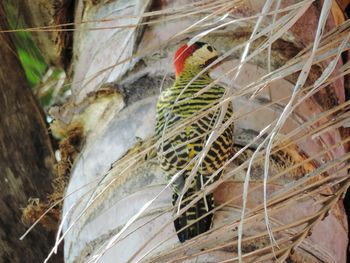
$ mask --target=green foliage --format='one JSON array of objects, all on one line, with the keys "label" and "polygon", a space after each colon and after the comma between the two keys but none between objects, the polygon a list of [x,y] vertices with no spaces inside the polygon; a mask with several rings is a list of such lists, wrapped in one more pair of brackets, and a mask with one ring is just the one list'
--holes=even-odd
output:
[{"label": "green foliage", "polygon": [[21,62],[25,71],[26,76],[31,86],[33,87],[39,83],[47,67],[47,66],[43,59],[38,59],[38,58],[33,56],[33,55],[23,48],[19,47],[17,47],[18,54]]},{"label": "green foliage", "polygon": [[[31,33],[23,30],[23,31],[14,32],[13,36],[14,42],[21,62],[25,71],[26,76],[31,87],[35,87],[41,81],[42,77],[47,69],[47,65],[40,51],[35,44],[32,37]],[[10,29],[26,28],[26,25],[22,16],[21,17],[15,2],[9,1],[5,1],[5,9]]]},{"label": "green foliage", "polygon": [[[10,29],[15,30],[19,30],[12,33],[12,37],[16,48],[17,53],[25,72],[28,82],[31,87],[33,92],[44,110],[46,110],[54,104],[62,102],[66,96],[65,92],[71,87],[63,85],[62,80],[61,82],[63,71],[57,68],[49,67],[39,49],[34,42],[32,33],[26,30],[27,26],[19,8],[20,1],[14,1],[6,0],[4,4],[6,14]],[[59,81],[61,84],[57,85]]]}]

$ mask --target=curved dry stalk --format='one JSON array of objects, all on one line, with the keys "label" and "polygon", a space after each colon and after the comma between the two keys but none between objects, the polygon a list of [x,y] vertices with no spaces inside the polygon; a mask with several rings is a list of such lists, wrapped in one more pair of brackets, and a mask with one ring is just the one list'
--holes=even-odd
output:
[{"label": "curved dry stalk", "polygon": [[[224,0],[217,0],[215,3],[209,2],[206,4],[204,3],[208,1],[200,1],[188,4],[184,4],[179,6],[175,8],[171,8],[154,11],[145,12],[145,13],[137,15],[124,15],[114,16],[113,18],[92,20],[85,20],[80,22],[74,23],[64,23],[52,25],[36,27],[20,28],[8,30],[1,30],[0,33],[26,32],[48,32],[52,31],[56,32],[61,31],[73,31],[70,29],[59,29],[62,27],[71,26],[75,26],[92,23],[101,23],[108,22],[117,21],[121,19],[139,19],[158,16],[162,15],[166,15],[171,18],[175,16],[179,18],[184,17],[181,14],[181,11],[187,11],[187,14],[195,14],[200,13],[204,10],[205,11],[211,10],[211,8],[214,8],[219,5],[226,3],[230,1]],[[130,25],[130,27],[137,26],[137,24],[133,25]],[[180,13],[179,15],[174,15],[174,13]],[[189,9],[193,12],[188,12]],[[74,30],[78,29],[73,29]]]},{"label": "curved dry stalk", "polygon": [[[229,90],[227,96],[212,108],[221,109],[221,113],[220,116],[224,116],[227,105],[231,99],[240,96],[251,93],[255,94],[261,90],[260,88],[277,79],[281,78],[299,70],[302,71],[295,88],[291,96],[287,96],[279,101],[282,102],[289,98],[286,109],[282,113],[279,119],[269,125],[256,137],[254,142],[260,139],[266,133],[270,132],[264,141],[269,141],[269,143],[264,157],[263,143],[259,144],[258,149],[254,152],[253,157],[246,165],[250,173],[253,163],[255,163],[265,157],[264,186],[264,202],[265,220],[267,227],[267,232],[272,241],[273,239],[274,228],[270,230],[267,212],[267,208],[286,201],[290,196],[294,196],[296,192],[293,188],[287,188],[285,192],[279,193],[278,192],[277,199],[270,198],[268,201],[266,190],[267,186],[267,182],[271,182],[275,177],[268,178],[269,166],[269,156],[280,147],[286,147],[285,145],[281,145],[283,141],[287,141],[287,139],[282,139],[278,142],[274,141],[274,137],[282,126],[285,120],[293,111],[297,106],[327,84],[333,82],[330,78],[332,72],[334,71],[336,63],[342,51],[350,47],[348,43],[349,34],[342,41],[340,46],[329,51],[328,46],[324,45],[331,39],[326,39],[326,34],[322,39],[319,31],[317,34],[318,40],[314,44],[312,51],[305,52],[305,56],[310,56],[304,67],[303,65],[305,57],[301,57],[294,59],[293,63],[283,68],[270,72],[258,81],[250,84],[235,93],[235,94]],[[274,21],[268,28],[263,28],[258,34],[259,23],[269,14],[278,14],[277,9],[273,12],[267,12],[273,1],[269,1],[269,7],[266,3],[266,12],[256,16],[258,21],[250,39],[241,45],[246,47],[240,63],[232,72],[236,72],[236,77],[237,77],[242,66],[255,56],[265,49],[269,50],[271,53],[271,44],[293,25],[297,19],[297,15],[302,15],[307,4],[311,3],[313,1],[304,1],[299,9],[293,9],[288,15],[284,16],[282,20]],[[302,134],[303,130],[311,126],[321,119],[325,119],[335,112],[346,107],[348,104],[337,106],[336,110],[334,109],[321,113],[311,120],[309,120],[287,134],[287,138],[291,138],[293,134],[296,135],[301,132],[301,137],[297,137],[293,142],[294,143],[301,138],[305,138],[311,134],[314,133],[314,137],[318,137],[323,133],[333,128],[337,125],[341,125],[347,116],[339,114],[334,122],[331,121],[321,125],[322,129],[319,127],[314,128],[314,127],[305,134]],[[141,208],[140,211],[125,224],[121,231],[105,244],[92,259],[92,261],[98,261],[107,250],[123,239],[122,234],[129,227],[140,217],[143,212],[147,210],[152,202],[158,198],[159,194],[158,194]],[[314,84],[309,87],[309,91],[306,95],[302,95],[300,91],[306,80],[306,78],[303,74],[307,75],[313,64],[324,60],[334,55],[335,57],[326,69]],[[177,129],[173,130],[168,133],[164,133],[164,137],[146,150],[142,150],[142,152],[135,155],[130,155],[123,158],[114,165],[112,166],[114,171],[116,171],[125,164],[127,168],[121,170],[120,174],[127,173],[125,171],[153,149],[157,144],[161,144],[165,137],[175,133],[181,129],[177,127]],[[211,134],[210,138],[207,142],[206,149],[209,147],[211,142],[229,125],[236,120],[243,116],[236,115],[222,125],[223,126],[217,125],[220,123],[220,118]],[[97,186],[102,186],[106,185],[99,193],[95,192],[84,209],[81,217],[92,205],[107,188],[111,186],[114,180],[108,181],[103,178]],[[269,34],[268,40],[267,40],[248,56],[249,47],[252,42],[263,36]],[[207,187],[207,184],[203,185],[202,190],[195,195],[192,204],[194,203],[196,198],[198,200],[207,193],[214,190],[219,183],[218,181],[215,185],[211,185]],[[137,58],[141,54],[145,55],[152,51],[149,49],[142,53],[136,54],[117,63],[105,71],[99,71],[99,73],[105,72],[114,68],[119,63],[129,61],[133,58]],[[214,12],[214,17],[221,14],[225,17],[225,11],[229,10],[230,5],[223,1],[217,13]],[[208,15],[199,22],[195,24],[193,28],[190,27],[181,32],[176,35],[177,37],[189,32],[212,16]],[[276,255],[280,256],[280,258],[285,258],[288,253],[291,249],[291,245],[280,249]],[[247,181],[244,182],[245,190],[243,193],[243,200],[247,200],[249,181],[249,176],[247,176]],[[196,163],[197,170],[206,151],[203,151],[202,155],[193,160],[191,160]],[[305,238],[304,233],[297,237],[293,247],[299,243]],[[326,15],[324,11],[319,24],[319,28],[323,27],[322,23],[324,23]],[[241,246],[238,251],[238,260],[241,262],[245,255],[242,256]],[[174,37],[157,46],[160,48],[176,38]],[[327,167],[334,165],[338,165],[340,160],[327,163]],[[239,235],[241,241],[237,240],[240,245],[245,239],[242,240],[243,230],[237,234]],[[142,250],[145,247],[143,246],[133,255],[132,259],[136,257]],[[67,232],[64,232],[62,236],[58,235],[57,242],[59,243],[63,238]],[[131,38],[132,31],[126,41],[125,40],[124,46],[125,48]],[[263,105],[260,109],[276,104],[276,102],[272,102],[267,105]],[[196,116],[186,121],[189,123],[200,117]],[[228,181],[229,176],[227,174],[220,182]],[[308,158],[309,160],[316,159],[316,156],[322,156],[318,154]],[[186,211],[185,208],[178,211],[178,214],[173,217],[179,216],[179,213]],[[198,38],[213,31],[208,31],[201,35],[197,35]],[[234,158],[226,163],[219,172],[231,162]],[[325,153],[336,147],[333,147],[321,152]],[[241,217],[242,226],[243,228],[244,214],[242,211],[243,217]],[[70,227],[71,227],[80,219],[80,215]],[[298,98],[301,98],[293,106],[292,103]],[[284,21],[281,25],[277,27],[278,21]],[[155,20],[150,23],[158,23],[162,20]],[[349,140],[343,140],[342,142],[337,144],[338,146]],[[329,46],[337,41],[339,42],[339,38],[333,42],[328,44]],[[214,31],[224,24],[217,26],[213,29]],[[173,182],[180,174],[177,174],[172,181]],[[307,195],[311,196],[316,192],[311,192]],[[136,17],[144,17],[147,15],[143,14]],[[343,72],[338,75],[338,77],[347,73]],[[136,25],[142,25],[147,23],[140,23]],[[273,125],[275,125],[273,129],[269,130]],[[310,175],[310,177],[314,176],[318,173],[314,173],[314,175]],[[164,189],[170,186],[170,182]],[[177,18],[183,17],[180,14]],[[190,247],[192,243],[191,243],[186,246]],[[324,53],[319,53],[321,49]],[[64,218],[68,216],[68,212],[64,217]],[[256,109],[251,112],[259,111]],[[59,227],[62,228],[63,222]],[[81,81],[83,81],[89,78],[88,77]],[[242,210],[244,212],[244,204]],[[299,185],[295,185],[294,188],[295,188]],[[172,220],[167,223],[172,223]],[[337,78],[334,76],[333,80]],[[249,147],[248,144],[245,149]],[[194,173],[195,169],[191,171]],[[327,6],[323,9],[326,10]],[[234,174],[233,171],[230,175]],[[143,258],[148,255],[147,253]],[[240,153],[243,153],[243,149]],[[344,157],[348,157],[346,154]],[[239,155],[238,153],[235,158]]]},{"label": "curved dry stalk", "polygon": [[271,231],[267,207],[267,184],[269,171],[270,159],[269,159],[271,152],[273,140],[291,113],[292,103],[294,102],[295,96],[299,91],[306,81],[308,75],[311,69],[312,62],[314,57],[322,35],[330,9],[332,4],[330,0],[325,0],[324,4],[323,4],[315,38],[314,41],[312,52],[309,58],[306,62],[300,74],[296,83],[290,100],[285,107],[276,124],[272,131],[268,137],[268,143],[266,149],[264,169],[264,202],[265,220],[271,243],[272,250],[273,249],[275,240]]},{"label": "curved dry stalk", "polygon": [[[324,183],[330,180],[330,178],[323,178],[325,179],[319,182],[315,182],[314,184],[310,185],[309,184],[309,188],[315,187],[320,184]],[[233,201],[233,200],[239,198],[236,196],[218,207],[215,208],[212,212],[213,212],[223,207],[223,206],[228,204],[228,203]],[[169,238],[165,240],[160,244],[151,249],[138,260],[141,260],[153,250],[158,247],[163,243],[171,238],[170,236]],[[303,164],[298,163],[292,167],[291,166],[288,170],[298,167]],[[281,175],[285,174],[285,171],[283,171],[279,174]],[[207,234],[208,234],[213,231],[216,231],[217,229],[210,231],[208,231]],[[324,151],[331,151],[332,149],[327,149]],[[346,168],[343,168],[340,172],[346,170]],[[324,188],[318,188],[318,191],[322,190]],[[350,140],[350,138],[347,139],[349,140],[342,142],[345,143]],[[300,190],[300,192],[306,191],[305,190],[305,189]],[[306,196],[300,197],[296,199],[300,199],[304,197]],[[334,145],[334,147],[333,148],[337,147],[339,145]],[[209,211],[207,214],[202,216],[203,217],[210,213]],[[153,236],[153,237],[157,235],[160,231]],[[165,226],[170,223],[172,222],[168,222]],[[305,160],[302,162],[308,161],[310,160]],[[332,167],[328,167],[329,170]],[[275,179],[274,177],[270,179]],[[260,188],[258,187],[260,186],[256,187],[254,188]],[[137,256],[135,255],[135,253],[133,257]],[[200,220],[200,219],[201,218],[197,219]],[[182,248],[184,247],[182,246],[181,246]]]},{"label": "curved dry stalk", "polygon": [[[300,163],[298,163],[274,176],[269,180],[272,181],[285,174],[303,165],[311,160],[320,156],[327,152],[331,151],[333,149],[338,147],[343,144],[347,143],[350,139],[349,137],[348,139],[338,143],[329,148],[328,148],[323,151],[322,151],[315,156],[307,158]],[[209,214],[214,212],[220,209],[229,203],[239,198],[241,196],[239,195],[229,200],[223,204],[217,207],[212,211],[208,212],[204,215],[198,219],[199,221],[202,217],[203,218]],[[155,249],[173,237],[174,236],[169,236],[169,237],[159,244],[158,244],[153,248],[152,248],[145,254],[139,259],[139,261],[143,259],[150,253]],[[170,224],[172,222],[169,222],[163,225],[159,231],[155,233],[151,238],[150,236],[150,240],[156,236],[161,232],[162,232],[164,228]],[[135,252],[134,254],[131,258],[130,260],[134,259],[137,255],[142,249],[142,248]],[[254,190],[259,188],[259,186],[258,186],[251,189]],[[180,216],[178,215],[172,218],[174,219],[174,220]],[[186,227],[188,227],[195,223],[197,220],[191,224],[190,224]],[[188,198],[189,199],[193,198],[192,197],[192,196]],[[178,232],[181,231],[180,229]],[[194,194],[193,197],[195,196]],[[185,226],[184,229],[186,228]]]},{"label": "curved dry stalk", "polygon": [[[94,73],[90,76],[84,77],[85,78],[80,80],[76,80],[73,82],[65,84],[67,85],[77,85],[81,83],[84,83],[85,86],[86,85],[88,84],[99,76],[100,74],[125,63],[131,61],[135,59],[141,58],[146,55],[151,53],[165,46],[170,42],[180,36],[190,31],[193,27],[193,25],[177,33],[173,36],[165,41],[161,42],[160,44],[155,46],[150,49],[144,49],[144,51],[138,52],[135,54],[122,60],[117,62],[114,64],[104,68]],[[302,4],[302,3],[298,3],[282,10],[280,11],[283,12],[288,11],[303,5]],[[266,28],[267,29],[263,29],[263,32],[261,32],[256,36],[263,36],[263,35],[268,33],[270,29]],[[314,0],[304,0],[304,2],[311,2]],[[202,19],[198,22],[201,22],[206,21]],[[258,18],[261,16],[255,16]],[[276,22],[280,23],[280,20]],[[257,37],[252,40],[259,38]],[[87,82],[85,82],[83,81],[87,80]],[[305,6],[304,8],[301,10],[304,10]],[[243,46],[246,44],[245,42]],[[197,21],[196,24],[198,23]]]},{"label": "curved dry stalk", "polygon": [[[141,159],[151,151],[155,146],[154,145],[147,148],[136,155],[132,156],[128,155],[125,156],[128,158],[121,158],[117,163],[119,167],[124,165],[131,160],[132,157],[135,164],[139,159]],[[75,192],[76,191],[73,192],[68,194],[63,198],[56,203],[51,206],[39,219],[35,222],[21,238],[24,238],[25,235],[29,233],[29,232],[41,219],[46,214],[55,206],[61,202],[63,201]],[[96,179],[89,183],[83,186],[81,186],[81,189],[85,188],[88,185],[98,180],[100,178],[96,178]],[[242,117],[251,113],[254,113],[256,110],[249,112],[244,115],[243,115],[239,117]],[[271,104],[276,103],[274,102],[267,105],[267,106]],[[114,167],[115,167],[116,164],[115,164],[111,166]],[[98,177],[101,177],[106,175],[102,175]],[[284,99],[286,98],[282,98],[281,100]],[[101,181],[99,184],[102,184]],[[75,190],[78,191],[79,189]]]},{"label": "curved dry stalk", "polygon": [[[326,177],[322,179],[313,183],[307,185],[303,182],[304,187],[294,194],[297,196],[294,199],[282,196],[283,199],[285,199],[287,203],[280,203],[283,201],[273,202],[273,199],[270,199],[268,203],[269,206],[273,206],[276,203],[278,206],[273,209],[272,207],[272,214],[276,213],[280,209],[282,209],[288,205],[288,203],[294,203],[299,200],[301,200],[311,195],[311,192],[305,193],[310,189],[315,188],[314,193],[322,192],[323,188],[327,189],[330,187],[324,184],[333,179],[330,177]],[[252,221],[254,222],[260,218],[261,219],[263,218],[263,214],[257,214],[264,209],[263,204],[262,204],[249,211],[247,221]],[[218,228],[210,230],[205,234],[199,236],[194,239],[193,242],[197,242],[198,239],[203,236],[208,236],[208,234],[210,238],[210,233],[215,233],[219,229],[226,226],[223,226]],[[172,250],[164,252],[169,254],[176,253],[177,249],[184,249],[190,245],[186,246],[182,245]],[[228,224],[226,227],[234,228],[234,224],[238,224],[236,223],[240,221],[238,215],[230,226]],[[334,175],[339,174],[347,170],[350,166],[350,164],[341,169]],[[344,181],[349,180],[348,178],[340,177],[340,181],[337,183],[340,183]],[[226,247],[234,245],[232,244],[237,244],[237,240],[232,243],[223,246]],[[232,202],[232,200],[237,199],[237,196],[224,203]],[[253,240],[259,236],[255,236],[247,240]],[[288,229],[287,226],[281,230]],[[327,167],[327,169],[331,169],[333,167]],[[324,171],[322,169],[318,174]],[[268,232],[264,232],[264,236]],[[205,253],[206,249],[202,252]],[[298,193],[304,193],[301,195]],[[282,231],[277,229],[276,231]],[[224,248],[221,245],[220,248]],[[284,193],[279,193],[280,195]],[[222,208],[222,205],[219,207]],[[280,172],[283,173],[284,171]]]},{"label": "curved dry stalk", "polygon": [[[325,211],[321,210],[316,216],[312,215],[307,218],[302,219],[297,222],[292,223],[287,225],[281,226],[278,228],[273,229],[273,232],[278,232],[283,231],[290,230],[290,228],[304,224],[306,222],[312,221],[315,225],[317,222],[316,220],[325,214]],[[183,260],[191,258],[217,250],[232,246],[237,244],[237,240],[220,246],[216,246],[216,247],[204,250],[198,253],[176,259],[176,261],[181,260]],[[263,233],[260,233],[250,237],[244,238],[243,241],[244,242],[254,241],[255,240],[268,235],[268,231],[264,231]],[[257,254],[262,251],[267,251],[271,249],[269,247],[265,247],[263,248],[249,253],[243,256],[243,258],[250,256],[248,255],[253,255]],[[298,235],[294,235],[296,236],[291,237],[286,240],[285,241],[293,239],[298,236]],[[349,179],[343,177],[343,181],[345,181],[349,182]],[[300,234],[299,235],[303,235],[309,231],[305,231]],[[271,259],[274,255],[274,253],[270,253],[270,254]],[[230,260],[234,261],[238,259],[238,257],[235,258]],[[278,242],[280,246],[280,240],[276,241]],[[335,202],[333,201],[332,205],[334,205],[336,201]],[[300,197],[298,197],[298,199],[303,199]],[[289,200],[293,202],[295,201],[293,200]],[[263,218],[262,214],[260,217]],[[254,218],[250,218],[248,219],[252,219]],[[228,261],[226,262],[230,262],[232,261]],[[330,198],[333,197],[332,195]],[[256,217],[256,215],[253,216]],[[310,228],[311,230],[311,225]]]},{"label": "curved dry stalk", "polygon": [[[211,134],[206,142],[206,144],[201,153],[201,156],[195,167],[192,170],[187,180],[186,181],[178,200],[178,209],[180,209],[180,205],[183,197],[188,188],[190,183],[193,179],[199,168],[199,167],[203,161],[205,156],[209,150],[211,145],[218,137],[221,133],[216,130],[221,124],[224,117],[226,113],[229,102],[225,102],[222,106],[220,110],[220,115]],[[241,68],[247,60],[247,54],[249,49],[250,41],[246,46],[241,60],[238,66],[236,66],[237,70],[234,79],[236,79],[239,73]],[[296,14],[287,24],[289,27],[295,23],[299,17]],[[260,51],[256,50],[248,57],[254,57]],[[252,36],[249,40],[253,39],[256,35],[257,27],[253,32]],[[195,78],[193,78],[182,91],[183,93],[187,88]],[[228,96],[230,96],[232,92],[231,93],[229,89],[224,97],[224,100]],[[263,17],[263,16],[259,17],[257,25],[259,25]],[[302,14],[307,10],[302,8],[302,12],[298,12],[300,16]],[[211,87],[215,81],[203,89],[204,90]],[[205,92],[201,90],[201,91],[197,93]],[[181,94],[177,97],[180,98]],[[279,38],[279,35],[275,38]],[[196,93],[194,96],[198,96]]]}]

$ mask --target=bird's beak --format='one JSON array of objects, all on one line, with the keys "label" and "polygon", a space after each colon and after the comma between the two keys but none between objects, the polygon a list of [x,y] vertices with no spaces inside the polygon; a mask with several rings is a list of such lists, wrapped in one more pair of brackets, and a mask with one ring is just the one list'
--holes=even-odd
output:
[{"label": "bird's beak", "polygon": [[[234,59],[238,59],[232,55],[230,55],[226,57],[218,62],[215,63],[215,65],[212,65],[209,70],[212,71],[210,70],[215,70],[216,68],[229,61],[232,61]],[[210,59],[206,62],[206,66],[210,65],[212,63],[218,59],[219,59],[221,58],[217,56],[215,57],[214,57]]]},{"label": "bird's beak", "polygon": [[232,55],[230,55],[222,59],[219,57],[217,58],[220,59],[220,62],[217,63],[218,66],[230,61],[237,59],[238,58]]}]

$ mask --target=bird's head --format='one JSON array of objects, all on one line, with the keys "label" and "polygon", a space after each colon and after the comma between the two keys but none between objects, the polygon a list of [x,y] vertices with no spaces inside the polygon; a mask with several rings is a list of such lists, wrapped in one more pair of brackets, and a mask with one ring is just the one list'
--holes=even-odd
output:
[{"label": "bird's head", "polygon": [[197,71],[202,69],[218,58],[218,53],[215,48],[206,43],[200,42],[196,42],[189,46],[186,44],[180,47],[177,51],[174,58],[174,64],[176,72],[176,76],[180,76],[183,72],[188,71]]}]

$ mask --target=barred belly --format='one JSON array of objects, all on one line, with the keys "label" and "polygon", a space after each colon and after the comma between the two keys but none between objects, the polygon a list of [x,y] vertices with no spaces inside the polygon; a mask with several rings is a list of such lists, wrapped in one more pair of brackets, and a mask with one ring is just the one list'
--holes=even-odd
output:
[{"label": "barred belly", "polygon": [[[173,202],[175,203],[178,195],[195,164],[192,160],[201,153],[211,132],[215,126],[220,115],[221,107],[219,106],[214,110],[210,110],[218,104],[225,92],[224,87],[218,86],[214,86],[205,91],[202,90],[210,84],[212,80],[205,75],[192,83],[188,88],[185,88],[189,80],[185,79],[178,79],[173,86],[161,93],[157,106],[156,135],[161,141],[157,150],[161,167],[169,179],[177,173],[183,170],[185,171],[173,186],[174,192]],[[189,197],[197,191],[201,189],[201,185],[207,181],[215,172],[225,164],[232,155],[233,143],[233,124],[230,124],[212,144],[202,163],[187,192],[184,197]],[[185,213],[175,221],[175,227],[178,231],[200,216],[206,213],[204,201],[200,200],[196,205],[192,207]],[[195,224],[177,234],[182,242],[208,230],[211,224],[212,215],[209,215]],[[224,124],[233,114],[232,106],[230,103],[222,124]],[[210,211],[214,206],[213,196],[208,194],[206,202]],[[194,96],[201,91],[204,92],[198,96]],[[188,203],[187,201],[181,206],[183,207]]]},{"label": "barred belly", "polygon": [[[202,150],[210,133],[215,126],[221,110],[220,106],[216,110],[205,113],[205,111],[216,105],[224,94],[225,88],[216,85],[197,97],[191,98],[193,96],[203,88],[210,84],[211,79],[199,79],[183,91],[188,81],[184,83],[177,82],[170,88],[162,93],[158,102],[157,107],[156,135],[160,138],[164,135],[164,141],[158,146],[158,155],[161,162],[162,169],[167,172],[168,176],[171,176],[185,168],[190,161]],[[228,160],[232,153],[233,139],[233,124],[231,124],[213,143],[205,158],[201,168],[201,174],[206,175],[213,173],[223,165]],[[223,121],[224,124],[232,115],[233,111],[230,105]],[[205,114],[185,127],[179,127],[186,122],[189,122],[191,118],[198,116],[200,114]],[[169,131],[174,134],[169,136]],[[191,170],[192,166],[186,168]]]}]

